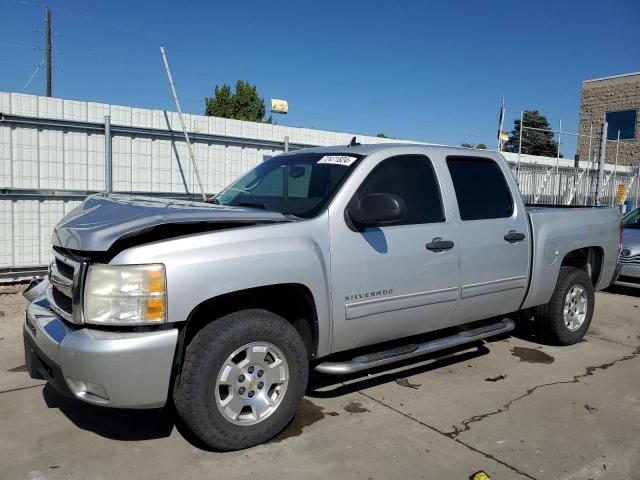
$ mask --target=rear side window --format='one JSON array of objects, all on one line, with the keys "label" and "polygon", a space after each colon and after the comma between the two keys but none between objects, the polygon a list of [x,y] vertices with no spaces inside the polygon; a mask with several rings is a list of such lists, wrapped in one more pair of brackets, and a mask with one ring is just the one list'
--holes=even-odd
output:
[{"label": "rear side window", "polygon": [[468,157],[447,157],[447,164],[454,186],[460,214],[462,220],[471,220],[501,218],[510,217],[513,213],[513,202],[509,188],[500,167],[492,160],[488,159]]},{"label": "rear side window", "polygon": [[356,197],[374,193],[387,193],[394,194],[403,199],[406,205],[406,216],[404,220],[393,225],[403,225],[445,222],[439,188],[431,162],[425,155],[403,155],[386,159],[376,166],[359,188]]}]

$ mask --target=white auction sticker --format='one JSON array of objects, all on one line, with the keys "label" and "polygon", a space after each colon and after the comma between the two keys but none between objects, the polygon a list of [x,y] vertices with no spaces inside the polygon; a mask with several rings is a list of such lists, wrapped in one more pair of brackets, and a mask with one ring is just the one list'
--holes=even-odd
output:
[{"label": "white auction sticker", "polygon": [[345,156],[340,156],[335,155],[331,156],[324,156],[316,163],[321,164],[333,164],[337,165],[350,166],[353,162],[357,160],[357,157]]}]

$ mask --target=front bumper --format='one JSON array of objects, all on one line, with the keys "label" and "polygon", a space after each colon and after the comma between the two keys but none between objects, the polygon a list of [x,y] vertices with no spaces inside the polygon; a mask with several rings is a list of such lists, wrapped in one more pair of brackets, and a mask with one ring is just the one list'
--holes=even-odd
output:
[{"label": "front bumper", "polygon": [[640,287],[640,264],[623,263],[619,265],[619,272],[614,283],[618,285],[634,287]]},{"label": "front bumper", "polygon": [[72,328],[62,320],[51,310],[45,296],[39,296],[27,308],[23,331],[27,369],[32,377],[44,379],[62,393],[92,404],[123,408],[155,408],[163,406],[167,400],[172,368],[178,335],[177,328],[140,332],[119,332],[86,328]]}]

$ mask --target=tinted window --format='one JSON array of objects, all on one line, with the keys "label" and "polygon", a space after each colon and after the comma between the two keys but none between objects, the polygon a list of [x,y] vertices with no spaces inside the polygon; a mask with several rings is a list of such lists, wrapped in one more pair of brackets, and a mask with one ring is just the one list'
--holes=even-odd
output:
[{"label": "tinted window", "polygon": [[396,195],[404,200],[406,207],[406,215],[405,219],[393,225],[401,225],[443,222],[444,218],[439,188],[430,160],[426,157],[421,155],[405,155],[387,159],[380,163],[369,175],[360,187],[354,199],[355,202],[362,195],[374,193],[388,193]]},{"label": "tinted window", "polygon": [[624,228],[640,229],[640,208],[633,211],[624,217],[622,221]]},{"label": "tinted window", "polygon": [[632,110],[609,112],[606,113],[606,122],[608,123],[607,140],[617,140],[618,136],[618,130],[620,133],[620,139],[634,139],[635,137],[637,110]]},{"label": "tinted window", "polygon": [[462,220],[472,220],[510,217],[513,212],[513,203],[509,188],[502,172],[496,162],[486,159],[463,157],[447,157],[447,165],[452,178],[460,213]]}]

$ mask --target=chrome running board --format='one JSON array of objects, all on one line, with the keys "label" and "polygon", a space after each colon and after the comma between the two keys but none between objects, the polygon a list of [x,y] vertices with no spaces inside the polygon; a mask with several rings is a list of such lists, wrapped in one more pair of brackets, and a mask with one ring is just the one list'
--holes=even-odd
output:
[{"label": "chrome running board", "polygon": [[392,349],[359,356],[344,362],[324,362],[317,365],[314,370],[321,373],[332,375],[343,375],[358,372],[410,358],[435,352],[458,346],[485,338],[509,332],[515,328],[515,321],[507,318],[495,323],[468,330],[462,330],[454,335],[418,344],[410,344]]}]

